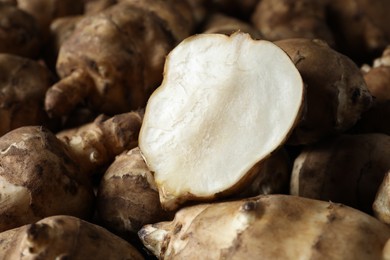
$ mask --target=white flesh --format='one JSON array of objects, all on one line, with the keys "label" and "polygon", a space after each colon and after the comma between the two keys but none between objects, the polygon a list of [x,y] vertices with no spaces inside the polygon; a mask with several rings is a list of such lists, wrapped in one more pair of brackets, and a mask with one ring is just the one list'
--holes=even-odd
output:
[{"label": "white flesh", "polygon": [[171,208],[189,198],[210,198],[215,194],[229,190],[241,180],[255,164],[265,158],[283,143],[295,123],[303,101],[303,84],[299,73],[287,55],[279,48],[270,42],[252,40],[248,34],[236,33],[229,37],[218,34],[206,34],[190,37],[177,46],[168,56],[165,64],[164,81],[149,100],[140,134],[139,143],[140,148],[150,169],[155,172],[155,177],[163,206]]}]

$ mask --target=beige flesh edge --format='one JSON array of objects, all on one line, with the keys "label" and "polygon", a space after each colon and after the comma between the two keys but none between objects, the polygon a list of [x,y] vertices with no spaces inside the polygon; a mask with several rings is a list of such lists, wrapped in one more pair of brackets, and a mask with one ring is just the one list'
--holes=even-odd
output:
[{"label": "beige flesh edge", "polygon": [[159,188],[162,203],[168,204],[186,197],[197,198],[207,198],[230,189],[240,182],[254,165],[265,158],[284,142],[297,120],[303,101],[303,83],[299,73],[287,55],[278,47],[271,42],[254,40],[247,34],[236,33],[229,37],[221,34],[203,34],[190,37],[177,46],[167,57],[164,72],[164,79],[161,85],[149,99],[139,138],[139,145],[146,162],[155,175],[156,183]]}]

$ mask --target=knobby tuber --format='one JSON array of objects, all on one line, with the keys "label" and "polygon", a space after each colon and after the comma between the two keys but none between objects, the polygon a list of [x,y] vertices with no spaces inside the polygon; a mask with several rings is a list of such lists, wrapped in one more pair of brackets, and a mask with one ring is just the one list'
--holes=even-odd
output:
[{"label": "knobby tuber", "polygon": [[123,259],[142,260],[144,258],[136,248],[124,240],[118,237],[101,227],[74,217],[62,215],[58,215],[42,219],[35,223],[0,233],[0,258],[5,260],[28,259],[40,259],[44,260],[55,259],[93,259],[97,260],[118,259]]},{"label": "knobby tuber", "polygon": [[67,147],[45,128],[40,127],[26,126],[11,131],[0,138],[0,232],[34,222],[48,216],[62,214],[71,215],[87,219],[92,216],[94,195],[92,186],[81,173],[79,165],[75,163]]},{"label": "knobby tuber", "polygon": [[161,222],[144,226],[139,235],[144,244],[148,248],[160,259],[297,259],[382,259],[389,256],[385,246],[390,237],[390,228],[376,219],[355,209],[339,204],[286,195],[269,195],[256,197],[239,201],[199,205],[182,209],[176,213],[175,219],[170,222]]}]

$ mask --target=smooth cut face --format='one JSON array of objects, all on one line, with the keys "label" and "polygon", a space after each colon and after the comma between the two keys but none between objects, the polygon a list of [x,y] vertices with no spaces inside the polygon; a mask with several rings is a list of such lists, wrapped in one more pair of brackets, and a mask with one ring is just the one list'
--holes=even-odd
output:
[{"label": "smooth cut face", "polygon": [[185,197],[206,198],[230,189],[238,183],[256,163],[262,160],[283,143],[295,123],[301,107],[303,95],[303,85],[300,75],[287,55],[279,48],[270,42],[252,40],[248,34],[236,33],[229,37],[218,34],[207,34],[190,37],[177,46],[167,57],[163,82],[149,100],[140,134],[139,145],[149,167],[155,174],[156,182],[159,188],[162,202],[168,204],[173,200],[181,200]]}]

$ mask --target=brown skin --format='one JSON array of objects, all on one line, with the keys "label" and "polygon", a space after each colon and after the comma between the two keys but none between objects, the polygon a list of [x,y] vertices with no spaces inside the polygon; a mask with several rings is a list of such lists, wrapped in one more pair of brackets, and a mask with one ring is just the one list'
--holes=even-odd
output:
[{"label": "brown skin", "polygon": [[222,14],[212,14],[207,20],[202,31],[204,33],[220,33],[224,34],[229,35],[237,31],[245,32],[250,34],[252,38],[257,39],[261,39],[262,37],[259,31],[250,24],[236,18]]},{"label": "brown skin", "polygon": [[0,136],[15,128],[28,125],[39,125],[43,124],[47,126],[51,126],[43,106],[45,95],[47,90],[53,82],[53,76],[49,70],[44,66],[33,60],[9,54],[0,54],[0,123]]},{"label": "brown skin", "polygon": [[19,228],[0,233],[0,259],[39,259],[43,260],[58,259],[72,259],[76,260],[89,259],[93,256],[93,259],[99,260],[114,259],[129,259],[140,260],[144,258],[131,244],[109,232],[101,227],[74,217],[61,215],[46,218],[30,225],[26,225]]},{"label": "brown skin", "polygon": [[370,107],[372,101],[372,97],[368,90],[362,75],[358,67],[347,57],[331,49],[325,42],[317,40],[301,39],[287,39],[275,42],[280,47],[290,56],[300,73],[306,86],[306,98],[305,109],[301,121],[294,130],[288,142],[291,144],[308,144],[313,143],[327,136],[345,131],[352,127],[360,117],[362,113]]},{"label": "brown skin", "polygon": [[133,149],[118,156],[106,171],[100,183],[97,198],[97,208],[99,217],[105,227],[124,237],[134,238],[137,232],[146,224],[159,222],[169,219],[172,213],[163,210],[160,203],[158,191],[153,178],[153,174],[147,166],[138,147]]},{"label": "brown skin", "polygon": [[336,138],[327,140],[311,146],[305,147],[302,152],[295,160],[291,180],[291,194],[299,196],[345,204],[368,213],[372,213],[372,204],[378,189],[385,175],[390,168],[390,136],[382,134],[364,134],[360,135],[342,135]]},{"label": "brown skin", "polygon": [[32,16],[13,5],[0,2],[0,53],[7,53],[32,58],[37,58],[39,54],[42,43],[40,37],[40,33],[36,21]]},{"label": "brown skin", "polygon": [[377,57],[390,42],[390,29],[388,25],[390,24],[390,16],[387,14],[390,9],[390,2],[386,0],[379,0],[375,1],[365,0],[347,0],[343,1],[335,0],[330,0],[328,21],[329,21],[335,36],[336,44],[341,52],[344,53],[359,63],[366,62],[370,62],[373,58]]},{"label": "brown skin", "polygon": [[193,258],[206,259],[382,259],[382,254],[386,243],[390,236],[390,228],[372,217],[354,209],[338,204],[285,195],[270,195],[256,197],[239,201],[199,205],[182,209],[176,213],[175,219],[171,222],[163,222],[144,226],[139,233],[141,240],[160,259],[189,259]]},{"label": "brown skin", "polygon": [[117,0],[84,0],[84,14],[88,15],[97,13],[104,10],[113,5],[117,3]]},{"label": "brown skin", "polygon": [[254,25],[263,35],[265,39],[272,41],[293,38],[321,39],[330,45],[334,46],[334,41],[332,33],[326,23],[326,4],[329,0],[261,0],[256,7],[256,9],[251,18]]},{"label": "brown skin", "polygon": [[51,69],[55,72],[55,66],[60,48],[63,43],[69,38],[75,29],[77,22],[81,20],[83,16],[81,14],[76,16],[70,16],[54,19],[50,25],[48,41],[46,48],[43,54],[46,62]]},{"label": "brown skin", "polygon": [[41,127],[21,127],[10,132],[0,138],[0,184],[0,202],[1,206],[0,219],[0,232],[34,222],[45,217],[58,214],[63,214],[86,218],[91,216],[94,197],[92,186],[82,176],[79,166],[74,162],[68,149],[49,131]]},{"label": "brown skin", "polygon": [[380,133],[384,133],[390,135],[390,120],[387,119],[390,117],[390,45],[385,50],[380,58],[375,59],[372,67],[367,65],[363,66],[362,69],[367,86],[371,94],[375,97],[373,105],[369,110],[362,114],[362,118],[357,123],[353,130],[360,133],[371,133],[375,132]]},{"label": "brown skin", "polygon": [[142,112],[127,112],[129,113],[120,114],[110,118],[103,115],[98,116],[93,122],[80,127],[61,131],[56,135],[63,143],[67,145],[75,160],[80,166],[84,173],[88,175],[92,175],[98,173],[101,168],[108,165],[114,160],[116,155],[118,155],[124,151],[131,149],[137,146],[138,142],[138,135],[142,121]]},{"label": "brown skin", "polygon": [[283,147],[271,154],[271,155],[264,163],[260,164],[255,175],[253,180],[238,195],[234,195],[233,197],[238,198],[236,197],[245,198],[259,195],[276,194],[283,194],[288,193],[291,172],[292,164],[289,155]]},{"label": "brown skin", "polygon": [[50,25],[52,21],[56,18],[67,16],[82,14],[84,6],[83,1],[65,0],[18,0],[18,7],[33,16],[36,20],[42,33],[43,38],[46,40],[48,37]]},{"label": "brown skin", "polygon": [[68,115],[79,103],[86,102],[92,110],[110,115],[125,112],[145,106],[147,100],[152,91],[159,85],[162,79],[163,65],[167,54],[173,47],[176,42],[172,35],[162,26],[163,22],[150,11],[135,7],[127,3],[123,2],[105,10],[98,14],[86,17],[79,22],[73,34],[61,47],[57,63],[57,72],[62,79],[46,93],[45,108],[52,117]]},{"label": "brown skin", "polygon": [[385,176],[380,186],[376,195],[375,200],[373,204],[373,211],[375,216],[381,221],[387,224],[390,224],[390,169]]}]

